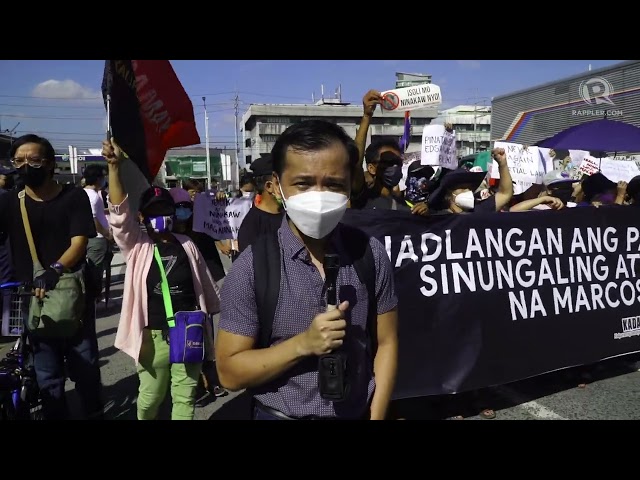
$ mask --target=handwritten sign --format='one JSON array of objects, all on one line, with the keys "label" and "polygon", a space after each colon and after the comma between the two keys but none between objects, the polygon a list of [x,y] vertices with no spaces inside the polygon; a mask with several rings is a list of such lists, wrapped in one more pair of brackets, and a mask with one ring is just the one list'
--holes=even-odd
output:
[{"label": "handwritten sign", "polygon": [[[505,142],[495,142],[494,149],[502,148],[506,151],[507,163],[513,182],[514,196],[525,192],[534,184],[541,184],[545,171],[542,158],[537,147],[531,146],[525,147],[524,145]],[[492,164],[491,173],[491,178],[495,179],[500,178],[499,167],[495,159]]]},{"label": "handwritten sign", "polygon": [[455,131],[452,133],[446,132],[444,125],[428,125],[423,128],[421,154],[421,165],[441,166],[449,169],[453,169],[457,168],[457,150],[455,140]]},{"label": "handwritten sign", "polygon": [[193,231],[205,233],[215,239],[220,240],[237,239],[238,231],[244,218],[252,206],[253,202],[252,199],[242,197],[238,198],[224,199],[220,201],[216,200],[215,195],[210,193],[203,193],[196,195],[194,201],[193,224]]},{"label": "handwritten sign", "polygon": [[640,171],[635,161],[633,160],[615,160],[611,158],[603,158],[600,167],[601,173],[607,177],[610,181],[616,182],[623,181],[628,182],[636,176],[640,175]]},{"label": "handwritten sign", "polygon": [[425,84],[415,86],[386,91],[381,93],[382,100],[381,103],[382,110],[400,112],[425,108],[436,107],[442,103],[442,99],[440,87],[434,84]]},{"label": "handwritten sign", "polygon": [[574,176],[574,178],[579,179],[584,175],[590,176],[600,171],[600,164],[601,160],[588,155],[583,158],[581,163]]}]

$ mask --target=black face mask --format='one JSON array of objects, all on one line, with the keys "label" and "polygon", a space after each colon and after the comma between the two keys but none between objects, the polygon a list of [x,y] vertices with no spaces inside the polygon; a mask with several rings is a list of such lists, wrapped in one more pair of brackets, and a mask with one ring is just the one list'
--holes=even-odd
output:
[{"label": "black face mask", "polygon": [[19,176],[24,185],[34,188],[42,186],[49,176],[49,171],[43,167],[38,168],[34,168],[28,165],[26,165],[16,170]]},{"label": "black face mask", "polygon": [[382,183],[386,188],[392,189],[398,185],[403,175],[401,167],[394,165],[395,166],[390,166],[384,169],[382,179]]}]

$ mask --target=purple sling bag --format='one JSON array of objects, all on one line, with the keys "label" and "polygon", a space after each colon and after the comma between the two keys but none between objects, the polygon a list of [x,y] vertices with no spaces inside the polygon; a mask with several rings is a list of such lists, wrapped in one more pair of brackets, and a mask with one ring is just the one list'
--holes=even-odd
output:
[{"label": "purple sling bag", "polygon": [[170,363],[186,364],[203,362],[205,356],[204,337],[204,333],[206,313],[201,311],[174,312],[167,279],[166,274],[157,246],[154,246],[154,256],[160,270],[162,294],[169,328],[169,334],[168,339],[170,351]]}]

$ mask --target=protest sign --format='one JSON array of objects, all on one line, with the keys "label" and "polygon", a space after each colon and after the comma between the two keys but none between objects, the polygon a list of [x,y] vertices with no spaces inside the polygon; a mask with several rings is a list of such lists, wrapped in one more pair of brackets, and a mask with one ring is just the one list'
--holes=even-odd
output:
[{"label": "protest sign", "polygon": [[399,298],[399,368],[394,398],[447,394],[504,384],[563,368],[593,363],[611,357],[640,351],[640,280],[638,273],[640,254],[640,219],[628,213],[630,207],[609,206],[598,208],[583,208],[510,214],[445,215],[423,218],[403,212],[370,210],[366,211],[348,210],[343,221],[359,228],[380,240],[385,247],[394,269],[396,291]]},{"label": "protest sign", "polygon": [[254,200],[242,197],[236,198],[226,198],[220,201],[216,199],[215,194],[209,192],[196,195],[194,201],[193,224],[193,231],[205,233],[217,240],[237,239],[238,230],[244,218],[252,206]]},{"label": "protest sign", "polygon": [[446,131],[444,125],[428,125],[423,128],[421,161],[421,165],[441,166],[452,170],[458,167],[456,142],[455,137],[455,131],[452,133]]},{"label": "protest sign", "polygon": [[[526,146],[518,144],[503,142],[495,142],[494,149],[500,148],[504,149],[507,157],[507,162],[513,182],[514,195],[520,194],[526,191],[534,184],[542,184],[542,180],[545,172],[542,159],[538,151],[538,147],[532,146]],[[491,171],[491,178],[500,178],[499,168],[497,163],[494,159]]]},{"label": "protest sign", "polygon": [[390,90],[381,93],[381,106],[383,110],[390,111],[400,112],[425,108],[432,108],[436,107],[442,103],[441,91],[439,86],[434,84],[424,84],[415,86]]},{"label": "protest sign", "polygon": [[580,179],[584,175],[590,176],[600,171],[600,164],[602,159],[597,159],[588,155],[582,159],[582,160],[573,178]]},{"label": "protest sign", "polygon": [[635,161],[631,160],[615,160],[611,158],[603,158],[600,167],[600,172],[613,182],[623,181],[628,182],[637,175],[640,175],[640,171]]}]

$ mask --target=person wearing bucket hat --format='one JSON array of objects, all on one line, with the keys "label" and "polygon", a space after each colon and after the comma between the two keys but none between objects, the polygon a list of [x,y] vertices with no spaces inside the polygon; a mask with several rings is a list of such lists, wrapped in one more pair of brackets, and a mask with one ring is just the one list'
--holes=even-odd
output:
[{"label": "person wearing bucket hat", "polygon": [[598,172],[585,178],[582,182],[582,189],[584,193],[584,202],[592,206],[612,205],[617,203],[618,191],[618,185],[609,179],[603,174]]},{"label": "person wearing bucket hat", "polygon": [[455,213],[482,213],[499,212],[510,202],[513,195],[513,182],[507,164],[506,153],[503,148],[493,149],[492,155],[498,164],[500,176],[498,192],[485,200],[477,203],[474,193],[481,185],[486,176],[486,172],[472,172],[461,168],[447,172],[441,179],[439,185],[430,196],[428,202],[430,208],[440,214]]}]

